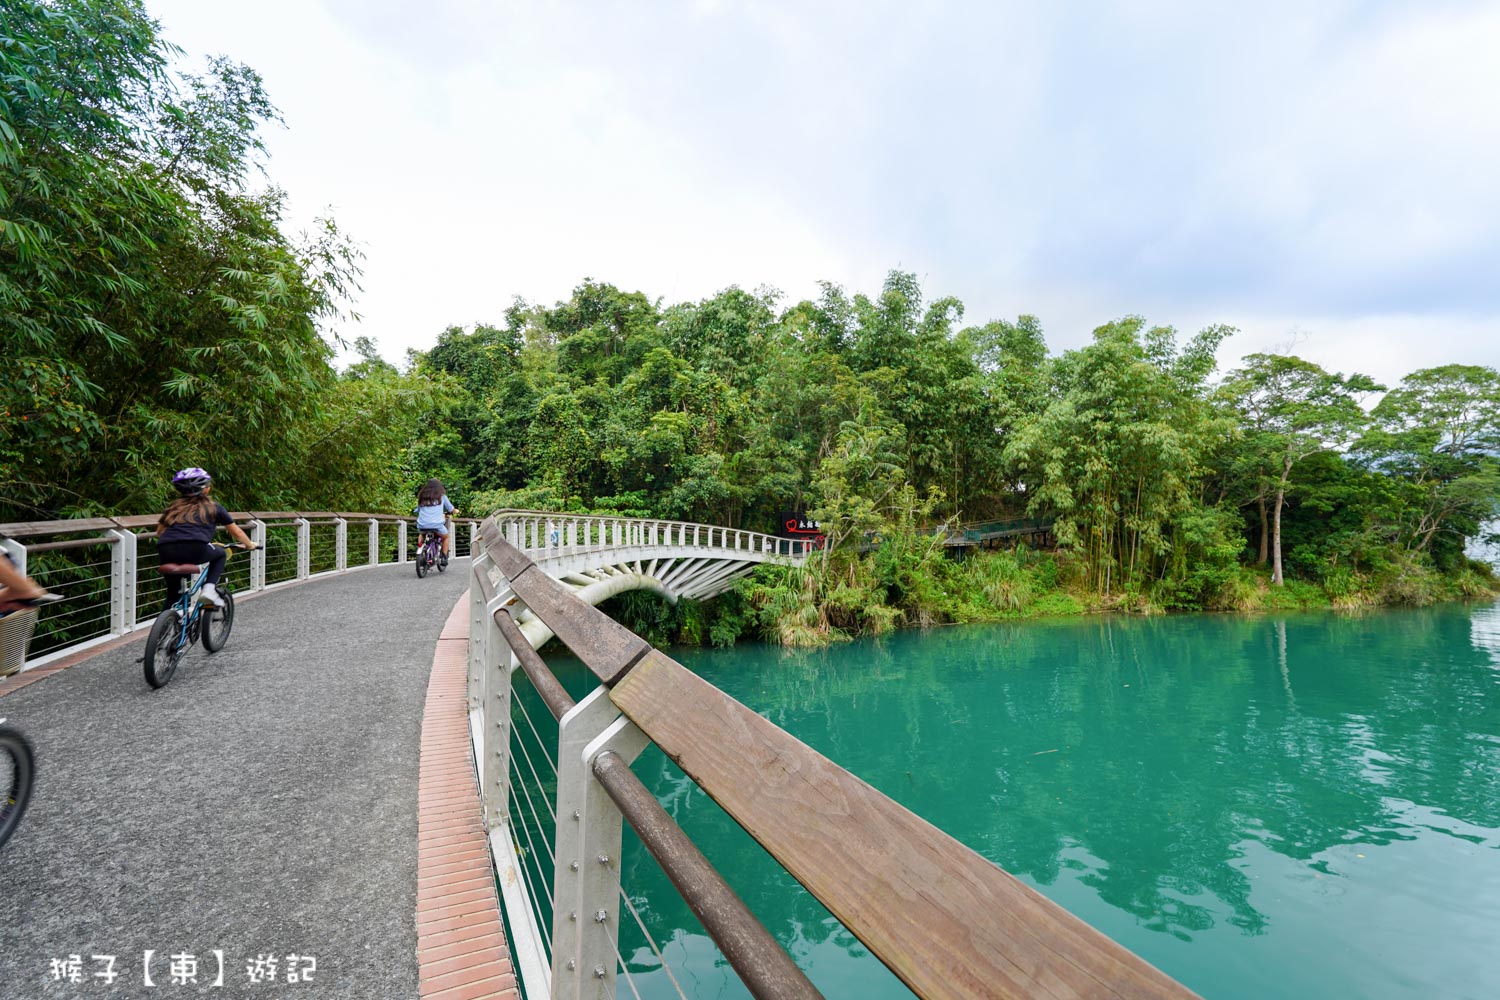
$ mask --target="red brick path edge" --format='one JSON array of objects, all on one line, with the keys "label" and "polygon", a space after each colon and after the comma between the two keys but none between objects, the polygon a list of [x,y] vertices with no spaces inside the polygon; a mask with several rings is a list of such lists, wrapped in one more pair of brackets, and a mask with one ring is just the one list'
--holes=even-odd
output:
[{"label": "red brick path edge", "polygon": [[425,705],[420,754],[418,806],[418,856],[416,922],[420,991],[422,1000],[477,1000],[481,998],[517,998],[519,994],[501,920],[494,873],[482,818],[467,708],[468,604],[467,593],[457,602],[438,640]]}]

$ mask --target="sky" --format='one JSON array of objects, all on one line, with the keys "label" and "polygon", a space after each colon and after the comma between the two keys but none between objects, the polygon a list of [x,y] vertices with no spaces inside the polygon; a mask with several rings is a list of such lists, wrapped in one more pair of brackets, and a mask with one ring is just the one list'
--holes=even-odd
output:
[{"label": "sky", "polygon": [[1238,327],[1219,355],[1227,367],[1250,351],[1289,350],[1334,370],[1365,372],[1390,385],[1414,369],[1455,362],[1500,366],[1500,3],[1466,2],[1074,2],[684,2],[586,3],[360,0],[145,0],[191,72],[209,55],[225,55],[259,70],[286,123],[266,131],[267,177],[286,191],[293,231],[329,211],[366,253],[359,324],[339,332],[372,337],[391,361],[430,346],[446,326],[499,321],[514,297],[551,305],[588,276],[671,302],[705,298],[730,285],[779,288],[788,304],[817,295],[820,279],[874,295],[891,268],[917,273],[929,299],[953,295],[966,305],[965,323],[1037,314],[1054,352],[1087,343],[1093,327],[1132,313],[1188,334],[1214,322]]}]

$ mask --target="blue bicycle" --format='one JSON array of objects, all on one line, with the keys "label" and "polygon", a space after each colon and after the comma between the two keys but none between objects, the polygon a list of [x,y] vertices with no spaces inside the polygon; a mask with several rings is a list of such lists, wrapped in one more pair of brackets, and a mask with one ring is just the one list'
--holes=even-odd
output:
[{"label": "blue bicycle", "polygon": [[[220,651],[227,641],[234,620],[234,597],[226,581],[222,580],[215,586],[224,606],[216,607],[198,602],[198,597],[207,578],[208,566],[169,563],[160,566],[159,571],[165,576],[196,577],[173,604],[164,610],[153,623],[142,659],[145,678],[152,688],[160,688],[168,683],[188,649],[199,640],[210,653]],[[219,546],[227,549],[245,546]]]}]

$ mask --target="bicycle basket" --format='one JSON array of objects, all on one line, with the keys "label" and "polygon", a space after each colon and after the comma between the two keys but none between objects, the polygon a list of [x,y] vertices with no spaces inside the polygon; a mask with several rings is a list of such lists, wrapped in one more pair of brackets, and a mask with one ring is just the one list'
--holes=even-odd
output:
[{"label": "bicycle basket", "polygon": [[0,618],[0,676],[6,676],[19,671],[24,664],[27,646],[35,631],[38,618],[37,609],[29,607],[9,612]]}]

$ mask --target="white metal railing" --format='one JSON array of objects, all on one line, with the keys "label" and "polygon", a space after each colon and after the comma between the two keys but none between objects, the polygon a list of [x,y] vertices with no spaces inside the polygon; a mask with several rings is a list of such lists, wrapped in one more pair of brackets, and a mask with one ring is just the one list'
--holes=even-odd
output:
[{"label": "white metal railing", "polygon": [[[634,997],[642,994],[621,951],[621,925],[630,924],[677,996],[685,996],[660,943],[656,941],[621,881],[622,812],[593,773],[597,761],[606,753],[629,765],[651,741],[621,713],[602,684],[575,703],[563,693],[561,705],[536,689],[495,616],[511,621],[531,616],[484,545],[484,532],[476,536],[471,572],[469,690],[470,717],[486,827],[511,933],[512,958],[527,995],[535,1000],[580,1000],[616,996],[618,977],[624,976]],[[587,549],[608,549],[611,559],[635,549],[685,548],[740,564],[753,553],[804,557],[807,543],[733,529],[655,520],[501,511],[494,516],[495,535],[530,553],[539,568],[550,573],[548,555],[571,555]],[[816,997],[817,992],[759,924],[763,951],[777,951],[779,958],[757,957],[779,986],[758,996]],[[519,628],[512,625],[514,640],[526,645]]]},{"label": "white metal railing", "polygon": [[[528,707],[521,664],[495,622],[495,615],[515,598],[476,537],[471,569],[469,691],[471,731],[479,773],[483,814],[511,933],[512,960],[526,995],[534,1000],[574,1000],[615,996],[618,975],[631,975],[619,949],[621,914],[631,913],[661,966],[671,976],[670,965],[621,885],[622,817],[589,772],[592,760],[608,748],[633,761],[649,742],[614,706],[601,685],[554,721],[550,714]],[[509,528],[539,539],[565,525],[527,518],[509,522]],[[644,527],[618,519],[578,519],[621,529],[621,545]]]},{"label": "white metal railing", "polygon": [[493,514],[502,535],[508,542],[534,558],[545,560],[548,554],[588,549],[659,548],[765,554],[802,558],[815,550],[814,542],[803,539],[794,539],[741,529],[667,520],[618,517],[603,515],[583,515],[506,509]]},{"label": "white metal railing", "polygon": [[[620,933],[635,908],[621,884],[622,821],[625,816],[746,986],[756,998],[819,998],[817,990],[627,766],[653,742],[918,996],[943,998],[1069,996],[1189,998],[1194,994],[1002,870],[609,619],[569,586],[568,554],[600,546],[618,550],[700,546],[738,563],[769,536],[678,523],[505,511],[481,525],[471,566],[468,696],[484,819],[510,928],[515,968],[531,1000],[614,999],[622,977],[635,997],[643,993],[622,953]],[[535,618],[587,668],[591,690],[576,702],[546,666],[524,628]],[[679,995],[679,979],[642,922],[644,943]]]},{"label": "white metal railing", "polygon": [[[165,606],[166,581],[156,570],[155,515],[140,516],[0,524],[0,545],[23,572],[63,599],[39,608],[37,629],[22,669],[30,669],[147,626]],[[226,579],[236,591],[257,591],[382,564],[403,563],[411,558],[416,533],[406,531],[415,519],[398,515],[331,512],[255,512],[235,513],[235,520],[259,546],[244,558],[232,558],[226,566]],[[466,519],[468,530],[454,531],[454,556],[467,556],[478,522]],[[361,530],[369,543],[359,543]]]}]

